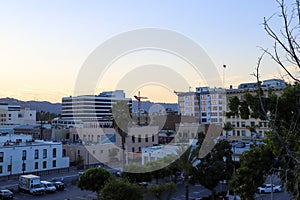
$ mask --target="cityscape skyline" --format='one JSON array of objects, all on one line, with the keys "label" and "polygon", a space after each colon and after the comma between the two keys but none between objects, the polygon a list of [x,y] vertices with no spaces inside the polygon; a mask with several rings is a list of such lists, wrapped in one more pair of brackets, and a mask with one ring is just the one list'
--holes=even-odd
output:
[{"label": "cityscape skyline", "polygon": [[[200,45],[209,56],[218,72],[217,76],[222,80],[223,64],[227,66],[225,73],[226,81],[226,87],[232,85],[236,87],[239,83],[256,81],[250,74],[254,71],[258,57],[262,52],[257,46],[268,48],[274,44],[264,31],[262,26],[263,18],[272,16],[277,10],[277,2],[272,0],[261,2],[256,1],[244,2],[233,0],[229,2],[203,2],[191,1],[185,4],[179,1],[151,2],[141,2],[137,1],[112,3],[93,1],[88,4],[81,1],[72,2],[48,1],[39,2],[31,1],[26,2],[8,1],[2,3],[0,7],[0,21],[3,26],[3,30],[0,34],[1,49],[0,62],[2,72],[0,97],[11,97],[23,100],[49,101],[54,103],[61,102],[61,97],[73,95],[77,76],[81,67],[91,52],[98,46],[113,36],[128,31],[148,27],[154,27],[176,31],[190,38]],[[162,87],[158,85],[146,85],[137,87],[136,91],[140,90],[142,94],[154,102],[177,102],[177,97],[171,89]],[[279,69],[267,56],[263,62],[261,74],[263,79],[272,78],[280,78],[281,74]],[[149,58],[136,54],[123,59],[116,63],[116,67],[127,68],[135,61],[141,58],[144,62]],[[109,83],[99,89],[93,94],[122,88],[114,88]],[[189,85],[193,88],[206,85],[201,84],[201,80],[195,80]],[[115,83],[122,76],[121,69],[120,74],[109,77]],[[164,59],[174,61],[172,57],[165,56]],[[280,27],[276,20],[274,20],[273,26]],[[192,72],[187,72],[188,76],[193,77]],[[173,67],[184,68],[184,65],[178,66]],[[129,94],[131,98],[137,94]],[[212,87],[221,85],[208,85]],[[185,90],[189,90],[188,86]]]}]

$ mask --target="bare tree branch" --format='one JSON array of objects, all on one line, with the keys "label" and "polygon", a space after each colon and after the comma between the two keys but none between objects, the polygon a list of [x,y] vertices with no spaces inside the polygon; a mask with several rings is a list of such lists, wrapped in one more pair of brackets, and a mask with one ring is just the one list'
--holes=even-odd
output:
[{"label": "bare tree branch", "polygon": [[263,115],[265,119],[269,124],[273,132],[284,148],[287,153],[287,155],[291,158],[298,164],[300,164],[300,160],[296,157],[295,157],[293,152],[291,151],[286,143],[283,139],[281,135],[279,134],[277,129],[275,125],[271,119],[269,117],[265,109],[265,106],[262,100],[261,87],[261,83],[259,77],[259,67],[260,69],[262,59],[265,53],[269,53],[265,51],[258,59],[258,61],[256,69],[256,73],[254,73],[255,76],[257,81],[258,87],[258,93],[259,101],[262,112]]}]

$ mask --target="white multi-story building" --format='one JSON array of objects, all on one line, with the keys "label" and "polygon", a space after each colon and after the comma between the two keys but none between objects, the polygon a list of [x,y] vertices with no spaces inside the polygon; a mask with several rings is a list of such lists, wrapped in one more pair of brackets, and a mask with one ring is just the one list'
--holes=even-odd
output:
[{"label": "white multi-story building", "polygon": [[225,109],[226,102],[225,97],[226,97],[225,93],[225,89],[221,88],[200,87],[196,87],[196,92],[199,97],[199,106],[200,110],[199,115],[199,122],[202,124],[215,124],[222,125],[223,121],[224,121],[223,116]]},{"label": "white multi-story building", "polygon": [[176,92],[176,93],[178,97],[179,111],[181,115],[198,117],[199,115],[199,96],[194,92]]},{"label": "white multi-story building", "polygon": [[1,144],[0,149],[0,176],[12,175],[26,173],[32,173],[40,171],[69,168],[69,157],[63,157],[62,144],[57,142],[31,141],[18,141],[16,142],[6,142]]},{"label": "white multi-story building", "polygon": [[22,108],[18,105],[9,105],[6,103],[0,103],[0,124],[4,125],[23,124],[35,124],[36,122],[36,112],[35,110],[25,109],[20,109]]},{"label": "white multi-story building", "polygon": [[104,126],[110,126],[109,122],[112,116],[111,111],[112,105],[119,101],[127,101],[131,110],[132,104],[132,98],[126,98],[123,90],[115,90],[117,91],[103,92],[98,95],[88,95],[64,97],[62,99],[62,107],[61,120],[57,122],[59,125],[63,125],[67,124],[69,126],[81,125],[82,122],[89,122],[93,123],[94,122]]}]

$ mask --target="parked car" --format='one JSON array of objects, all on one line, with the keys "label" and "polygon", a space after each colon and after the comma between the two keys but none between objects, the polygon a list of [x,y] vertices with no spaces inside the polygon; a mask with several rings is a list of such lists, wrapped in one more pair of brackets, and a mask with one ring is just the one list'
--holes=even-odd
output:
[{"label": "parked car", "polygon": [[[261,193],[271,193],[272,191],[272,185],[270,184],[265,184],[264,186],[260,187],[258,187],[258,192]],[[273,191],[274,193],[279,192],[282,190],[280,185],[274,185],[273,183]]]},{"label": "parked car", "polygon": [[54,181],[56,182],[52,182],[56,188],[57,191],[61,191],[65,189],[65,184],[63,182],[59,181]]},{"label": "parked car", "polygon": [[11,199],[15,198],[14,197],[13,191],[12,193],[11,191],[7,189],[2,189],[4,190],[0,190],[0,199],[2,200]]},{"label": "parked car", "polygon": [[239,195],[235,194],[233,190],[228,190],[226,196],[227,199],[230,200],[241,200],[241,197]]},{"label": "parked car", "polygon": [[50,193],[51,192],[56,192],[56,188],[54,184],[52,182],[46,181],[41,181],[41,183],[44,187],[46,192]]},{"label": "parked car", "polygon": [[139,182],[138,185],[140,186],[147,187],[148,186],[148,182]]}]

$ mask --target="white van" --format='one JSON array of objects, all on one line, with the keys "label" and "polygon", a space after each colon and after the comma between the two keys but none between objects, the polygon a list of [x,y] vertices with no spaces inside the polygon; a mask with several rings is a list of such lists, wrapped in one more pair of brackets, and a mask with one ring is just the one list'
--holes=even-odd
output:
[{"label": "white van", "polygon": [[47,193],[51,192],[55,192],[56,190],[56,188],[54,184],[48,181],[41,181],[41,183],[44,187],[46,192],[49,192]]}]

